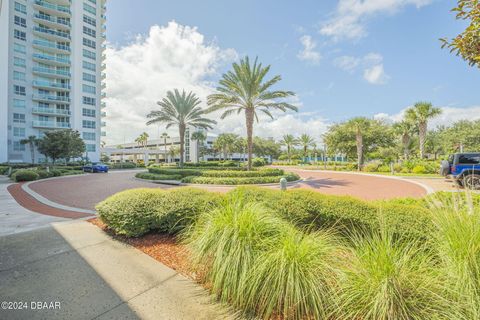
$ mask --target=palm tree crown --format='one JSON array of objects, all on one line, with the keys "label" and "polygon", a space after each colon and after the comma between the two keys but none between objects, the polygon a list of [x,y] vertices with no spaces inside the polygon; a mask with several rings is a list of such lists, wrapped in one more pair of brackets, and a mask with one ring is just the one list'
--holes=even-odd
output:
[{"label": "palm tree crown", "polygon": [[299,143],[302,147],[303,149],[304,157],[306,157],[308,150],[308,148],[314,145],[315,144],[315,140],[310,136],[307,134],[302,134],[299,139]]},{"label": "palm tree crown", "polygon": [[406,119],[415,123],[418,125],[419,140],[420,158],[424,158],[425,152],[424,153],[428,125],[428,121],[433,118],[441,114],[441,109],[432,106],[431,102],[417,102],[414,106],[408,109],[407,110],[405,115]]},{"label": "palm tree crown", "polygon": [[151,111],[147,116],[150,120],[146,123],[149,125],[156,123],[165,123],[167,129],[173,126],[178,126],[180,139],[180,166],[183,166],[184,156],[185,131],[187,126],[204,129],[212,129],[212,125],[216,123],[215,121],[204,117],[205,112],[199,105],[201,102],[199,98],[192,92],[187,93],[183,89],[181,93],[176,89],[173,91],[168,91],[165,97],[160,101],[156,103],[161,107],[160,110]]},{"label": "palm tree crown", "polygon": [[265,80],[265,76],[270,71],[270,66],[265,67],[255,59],[254,63],[251,65],[249,58],[247,56],[238,63],[233,63],[233,70],[228,72],[223,75],[217,88],[217,93],[209,95],[207,101],[209,108],[206,112],[213,112],[219,110],[224,110],[221,116],[222,119],[233,114],[239,114],[243,112],[245,115],[247,134],[248,164],[249,171],[252,166],[253,134],[253,128],[254,120],[259,121],[258,112],[263,113],[273,119],[272,110],[279,110],[285,112],[289,110],[297,111],[297,107],[285,102],[278,102],[277,99],[285,98],[294,95],[292,91],[270,90],[272,86],[282,79],[279,75],[275,76],[269,80]]},{"label": "palm tree crown", "polygon": [[286,146],[287,150],[287,153],[288,161],[291,162],[291,151],[297,144],[298,146],[298,141],[294,136],[290,134],[285,134],[287,135],[284,135],[280,143],[285,146]]}]

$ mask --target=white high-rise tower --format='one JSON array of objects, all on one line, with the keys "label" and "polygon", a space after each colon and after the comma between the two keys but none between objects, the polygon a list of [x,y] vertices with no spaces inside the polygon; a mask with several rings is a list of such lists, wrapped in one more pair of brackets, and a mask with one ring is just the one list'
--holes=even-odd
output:
[{"label": "white high-rise tower", "polygon": [[[100,158],[100,140],[103,133],[100,129],[106,124],[101,120],[105,114],[101,110],[106,105],[102,102],[105,76],[102,72],[105,68],[103,51],[105,47],[106,0],[0,0],[0,162],[31,162],[29,147],[19,142],[32,134],[40,138],[45,131],[69,128],[79,131],[86,144],[88,157],[95,162]],[[36,159],[42,161],[42,156],[37,154]]]}]

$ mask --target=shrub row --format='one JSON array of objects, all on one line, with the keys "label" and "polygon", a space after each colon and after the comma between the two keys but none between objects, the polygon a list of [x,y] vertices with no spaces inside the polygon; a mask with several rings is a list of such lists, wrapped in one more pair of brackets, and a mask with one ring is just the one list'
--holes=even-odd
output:
[{"label": "shrub row", "polygon": [[172,190],[152,189],[134,189],[121,192],[114,195],[99,203],[96,207],[99,216],[104,223],[117,234],[133,237],[142,235],[151,230],[156,230],[161,232],[176,233],[192,223],[201,212],[210,210],[219,204],[223,196],[219,194],[205,191],[194,188],[181,188]]},{"label": "shrub row", "polygon": [[248,171],[242,170],[243,171],[219,170],[210,170],[202,171],[201,174],[202,177],[259,177],[276,176],[280,176],[284,175],[284,171],[280,169],[268,168],[264,169]]},{"label": "shrub row", "polygon": [[202,171],[198,169],[175,169],[165,168],[153,167],[149,167],[148,170],[149,172],[154,174],[169,175],[178,175],[182,177],[193,176],[200,176],[202,173]]},{"label": "shrub row", "polygon": [[124,162],[120,163],[112,163],[108,164],[110,169],[132,169],[137,167],[135,163],[129,162]]},{"label": "shrub row", "polygon": [[300,179],[299,175],[292,173],[281,176],[271,176],[249,177],[215,177],[193,176],[189,176],[182,179],[182,182],[186,183],[201,184],[229,185],[237,185],[260,184],[279,183],[282,177],[289,181],[295,181]]},{"label": "shrub row", "polygon": [[158,174],[152,173],[142,172],[137,174],[134,176],[141,179],[152,180],[181,180],[182,178],[182,176],[180,175],[166,174]]},{"label": "shrub row", "polygon": [[16,169],[12,170],[12,174],[10,176],[11,179],[17,182],[24,181],[32,181],[40,179],[70,175],[83,174],[83,170],[77,170],[76,171],[74,167],[72,168],[52,169],[48,171],[43,168],[20,169]]},{"label": "shrub row", "polygon": [[196,163],[192,163],[190,162],[184,163],[184,166],[189,167],[237,167],[241,166],[243,162],[228,160],[224,161],[201,161]]}]

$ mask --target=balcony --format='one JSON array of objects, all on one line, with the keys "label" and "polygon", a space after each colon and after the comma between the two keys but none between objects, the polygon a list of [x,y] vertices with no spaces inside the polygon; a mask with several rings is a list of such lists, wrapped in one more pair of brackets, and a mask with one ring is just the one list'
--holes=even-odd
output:
[{"label": "balcony", "polygon": [[50,89],[60,91],[68,91],[71,89],[70,85],[63,83],[59,83],[46,81],[38,80],[34,80],[33,83],[33,87],[36,87]]},{"label": "balcony", "polygon": [[102,72],[101,75],[101,79],[104,80],[106,79],[106,73]]},{"label": "balcony", "polygon": [[101,131],[101,136],[106,136],[106,132],[105,131]]},{"label": "balcony", "polygon": [[70,60],[65,58],[60,58],[53,55],[46,54],[40,53],[34,53],[33,55],[33,59],[40,62],[44,63],[48,63],[53,65],[66,66],[70,66]]},{"label": "balcony", "polygon": [[101,127],[106,127],[106,122],[102,121],[101,123]]},{"label": "balcony", "polygon": [[70,8],[68,6],[60,5],[53,4],[42,0],[35,0],[34,3],[34,7],[39,10],[41,10],[47,13],[64,17],[69,17],[71,14]]},{"label": "balcony", "polygon": [[37,48],[47,50],[52,52],[61,53],[70,53],[70,47],[65,45],[59,44],[55,42],[46,40],[34,39],[33,42],[33,46]]},{"label": "balcony", "polygon": [[103,102],[101,104],[101,109],[102,109],[106,108],[106,104],[107,103]]},{"label": "balcony", "polygon": [[70,103],[70,99],[69,97],[53,95],[45,94],[34,94],[33,96],[33,100],[46,102],[63,103]]},{"label": "balcony", "polygon": [[68,116],[70,115],[70,111],[68,110],[52,108],[38,107],[33,107],[32,109],[32,113],[37,114],[55,115],[62,116]]},{"label": "balcony", "polygon": [[71,38],[69,33],[52,29],[45,28],[37,26],[35,26],[34,29],[34,33],[36,33],[41,36],[43,36],[51,40],[58,41],[70,41]]},{"label": "balcony", "polygon": [[70,123],[66,122],[46,121],[32,121],[32,125],[33,127],[42,128],[51,128],[56,129],[54,128],[62,129],[69,128],[71,127]]},{"label": "balcony", "polygon": [[104,63],[101,64],[101,69],[102,71],[106,69],[106,64]]},{"label": "balcony", "polygon": [[104,90],[106,89],[106,82],[102,82],[101,85],[101,89]]},{"label": "balcony", "polygon": [[56,76],[60,78],[70,78],[70,76],[71,76],[69,71],[62,70],[58,70],[53,68],[49,68],[41,67],[35,66],[37,67],[33,67],[33,73],[41,75],[45,75]]},{"label": "balcony", "polygon": [[106,112],[101,112],[101,117],[106,117]]},{"label": "balcony", "polygon": [[34,13],[34,21],[38,22],[53,28],[57,28],[65,30],[70,30],[71,26],[70,22],[64,20],[54,16],[46,15],[42,13],[36,13],[38,12]]}]

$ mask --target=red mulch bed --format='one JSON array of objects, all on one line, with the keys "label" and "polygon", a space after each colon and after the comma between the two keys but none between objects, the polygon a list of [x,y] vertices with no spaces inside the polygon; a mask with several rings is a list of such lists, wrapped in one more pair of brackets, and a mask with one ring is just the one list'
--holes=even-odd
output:
[{"label": "red mulch bed", "polygon": [[195,274],[190,267],[188,261],[188,253],[184,245],[180,244],[175,236],[155,233],[150,233],[138,238],[129,238],[122,236],[115,235],[99,218],[94,218],[87,221],[102,229],[111,236],[140,250],[160,262],[182,274],[190,278],[195,279]]}]

